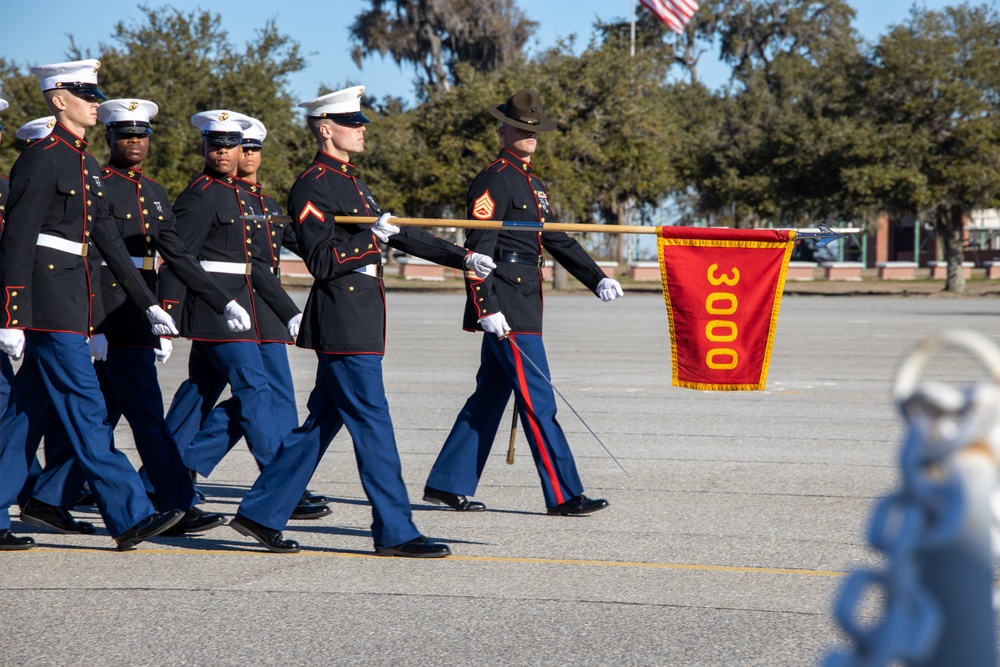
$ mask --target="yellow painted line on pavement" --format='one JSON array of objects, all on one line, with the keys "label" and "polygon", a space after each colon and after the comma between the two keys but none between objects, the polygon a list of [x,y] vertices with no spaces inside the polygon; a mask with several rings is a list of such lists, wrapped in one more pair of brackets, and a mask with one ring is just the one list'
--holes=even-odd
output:
[{"label": "yellow painted line on pavement", "polygon": [[[442,559],[419,559],[415,560],[450,562],[456,561],[471,562],[585,566],[683,570],[713,572],[732,572],[829,577],[843,577],[845,572],[788,568],[778,568],[743,566],[730,566],[684,563],[659,563],[597,560],[486,556],[452,556]],[[292,558],[299,557],[386,559],[390,557],[358,553],[308,550],[294,554],[277,554],[266,551],[232,550],[158,549],[140,549],[123,553],[121,557],[144,555],[191,555],[266,556],[274,558]],[[59,553],[119,553],[106,549],[36,547],[29,550],[8,552],[4,555],[20,553],[28,554]]]}]

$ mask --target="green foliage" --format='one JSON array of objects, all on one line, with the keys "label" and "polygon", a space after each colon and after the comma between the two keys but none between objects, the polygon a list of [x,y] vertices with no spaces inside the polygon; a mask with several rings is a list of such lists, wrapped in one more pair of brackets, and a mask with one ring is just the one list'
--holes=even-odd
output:
[{"label": "green foliage", "polygon": [[[287,76],[304,68],[298,43],[279,33],[272,21],[266,22],[242,49],[233,45],[221,25],[220,17],[209,12],[186,13],[167,7],[152,9],[143,6],[144,22],[138,25],[116,24],[111,44],[102,43],[96,56],[101,61],[100,86],[109,98],[134,97],[152,100],[160,109],[152,124],[151,151],[143,169],[175,197],[204,166],[199,131],[189,122],[192,114],[218,108],[240,112],[260,119],[268,129],[260,177],[265,189],[282,202],[295,176],[311,158],[315,147],[287,90]],[[4,116],[10,128],[47,113],[34,76],[16,73],[4,62],[4,94],[15,96],[15,107]],[[99,124],[88,133],[92,151],[103,164],[108,154],[103,126]],[[71,43],[70,59],[84,57]],[[12,165],[11,149],[5,147],[4,162]],[[12,147],[18,152],[23,146]]]},{"label": "green foliage", "polygon": [[359,14],[351,27],[352,57],[360,68],[363,60],[374,53],[391,56],[397,64],[407,63],[415,66],[419,72],[417,87],[422,97],[432,97],[447,91],[461,80],[458,75],[459,64],[465,64],[477,72],[492,72],[501,69],[518,57],[524,45],[532,35],[537,24],[529,20],[513,0],[450,0],[434,2],[423,0],[371,0],[372,8]]}]

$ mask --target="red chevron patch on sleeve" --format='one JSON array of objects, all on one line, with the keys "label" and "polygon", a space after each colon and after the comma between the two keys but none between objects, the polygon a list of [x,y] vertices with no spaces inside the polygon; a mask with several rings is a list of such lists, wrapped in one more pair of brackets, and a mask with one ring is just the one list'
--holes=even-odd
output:
[{"label": "red chevron patch on sleeve", "polygon": [[298,216],[298,221],[301,225],[310,215],[316,218],[321,222],[325,222],[325,217],[322,211],[310,201],[307,201],[306,205],[303,207]]},{"label": "red chevron patch on sleeve", "polygon": [[487,190],[478,198],[473,202],[472,214],[474,218],[485,220],[491,219],[495,209],[495,204]]}]

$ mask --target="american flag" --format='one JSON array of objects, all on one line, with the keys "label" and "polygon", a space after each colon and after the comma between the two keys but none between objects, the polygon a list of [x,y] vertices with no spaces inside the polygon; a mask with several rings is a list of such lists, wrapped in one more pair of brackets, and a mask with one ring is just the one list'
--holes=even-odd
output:
[{"label": "american flag", "polygon": [[683,33],[684,27],[690,20],[699,7],[697,0],[640,0],[640,3],[652,12],[671,29],[679,34]]}]

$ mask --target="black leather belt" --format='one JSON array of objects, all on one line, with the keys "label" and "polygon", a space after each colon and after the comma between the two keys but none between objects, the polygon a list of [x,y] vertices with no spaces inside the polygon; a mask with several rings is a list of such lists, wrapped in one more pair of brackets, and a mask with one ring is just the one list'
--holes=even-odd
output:
[{"label": "black leather belt", "polygon": [[544,267],[544,260],[542,256],[538,255],[512,252],[500,253],[499,261],[515,263],[533,266],[540,268]]}]

